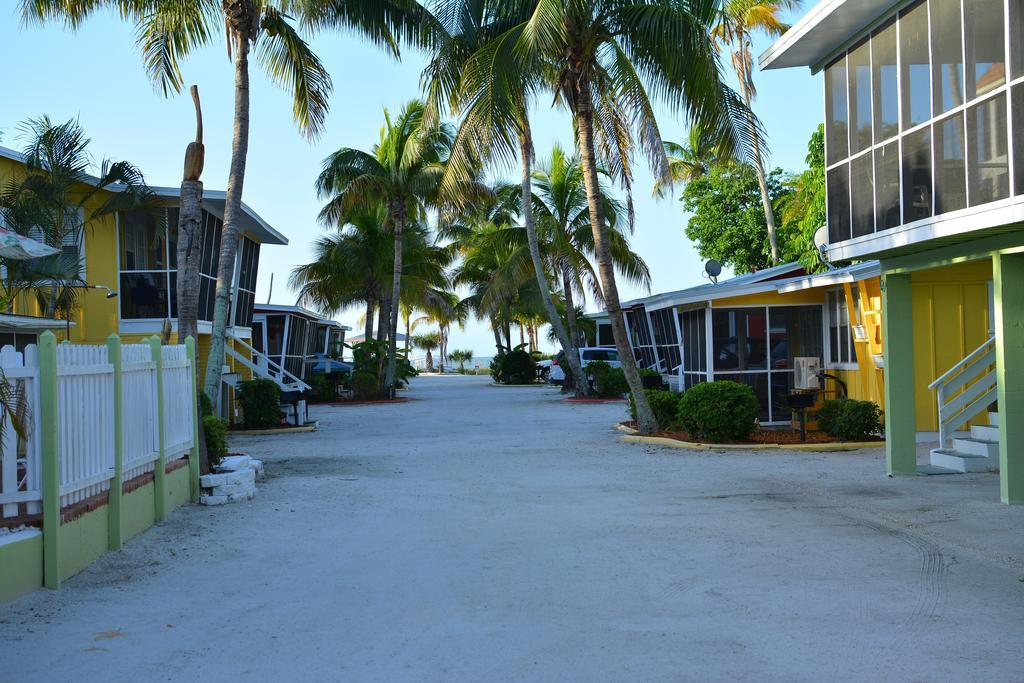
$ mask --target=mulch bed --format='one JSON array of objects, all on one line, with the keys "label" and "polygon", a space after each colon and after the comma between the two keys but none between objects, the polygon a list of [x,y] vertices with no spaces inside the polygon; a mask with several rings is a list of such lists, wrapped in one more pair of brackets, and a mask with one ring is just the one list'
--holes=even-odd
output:
[{"label": "mulch bed", "polygon": [[[791,429],[763,429],[756,432],[747,440],[726,441],[713,443],[690,436],[687,432],[663,430],[644,436],[654,436],[695,443],[703,443],[711,445],[758,445],[771,444],[784,445],[805,443],[812,444],[833,444],[844,443],[841,439],[834,438],[823,432],[817,431],[807,431],[806,441],[801,441],[800,431]],[[877,437],[863,440],[869,442],[884,443],[884,439]],[[622,424],[636,430],[636,421],[627,421]]]},{"label": "mulch bed", "polygon": [[571,403],[611,403],[616,402],[621,403],[627,400],[623,398],[597,398],[575,397],[569,397],[564,400]]}]

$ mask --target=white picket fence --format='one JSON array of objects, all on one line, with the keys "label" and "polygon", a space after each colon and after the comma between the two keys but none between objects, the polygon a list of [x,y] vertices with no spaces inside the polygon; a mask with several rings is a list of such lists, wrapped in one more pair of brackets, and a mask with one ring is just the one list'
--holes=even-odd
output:
[{"label": "white picket fence", "polygon": [[[106,346],[61,344],[57,346],[57,391],[59,487],[61,509],[108,490],[115,473],[115,375]],[[21,354],[8,345],[0,349],[0,366],[8,382],[24,392],[28,408],[28,431],[23,439],[17,435],[6,417],[0,458],[0,519],[41,513],[42,485],[40,432],[36,425],[41,423],[39,350],[32,344]],[[123,467],[122,482],[152,471],[160,453],[157,363],[148,344],[125,344],[121,346],[122,388],[121,409]],[[164,450],[166,462],[187,456],[193,444],[194,404],[190,362],[184,345],[160,347],[165,419]]]}]

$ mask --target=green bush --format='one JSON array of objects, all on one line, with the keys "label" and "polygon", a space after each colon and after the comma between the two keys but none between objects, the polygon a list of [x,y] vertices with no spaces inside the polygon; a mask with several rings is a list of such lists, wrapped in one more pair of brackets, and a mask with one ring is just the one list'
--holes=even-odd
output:
[{"label": "green bush", "polygon": [[883,417],[881,409],[874,402],[851,399],[828,400],[816,414],[820,429],[835,438],[845,441],[862,441],[878,435],[883,429]]},{"label": "green bush", "polygon": [[535,382],[537,378],[537,369],[536,364],[531,355],[519,346],[511,351],[497,354],[491,364],[491,376],[497,382],[505,384],[530,384]]},{"label": "green bush", "polygon": [[[386,367],[388,343],[372,339],[347,346],[352,350],[353,362],[353,375],[351,380],[351,387],[356,397],[361,400],[370,400],[382,397],[381,380]],[[396,350],[396,363],[395,376],[396,388],[400,388],[408,384],[408,380],[418,374],[406,355],[404,349],[400,348]],[[369,379],[372,375],[377,386],[371,390]],[[357,380],[356,375],[361,375]]]},{"label": "green bush", "polygon": [[202,423],[205,437],[207,454],[210,466],[214,466],[218,464],[227,453],[227,434],[228,424],[226,420],[210,415],[202,416]]},{"label": "green bush", "polygon": [[359,370],[354,372],[350,381],[352,391],[355,398],[359,400],[374,400],[381,398],[380,381],[378,376],[375,372],[368,370]]},{"label": "green bush", "polygon": [[751,387],[731,381],[716,381],[696,385],[683,393],[679,401],[678,416],[679,425],[693,437],[714,442],[746,439],[754,432],[760,408],[759,402]]},{"label": "green bush", "polygon": [[340,382],[340,376],[337,374],[328,375],[321,372],[313,373],[306,381],[310,384],[312,391],[312,400],[315,402],[332,402],[337,400],[337,387]]},{"label": "green bush", "polygon": [[240,382],[237,390],[237,397],[243,412],[243,423],[246,428],[263,429],[278,427],[281,421],[280,399],[281,395],[280,387],[272,380],[266,379],[259,379]]},{"label": "green bush", "polygon": [[587,375],[592,379],[595,392],[602,398],[614,398],[621,397],[629,391],[629,387],[622,369],[613,367],[604,361],[592,361],[585,368]]},{"label": "green bush", "polygon": [[[678,415],[680,401],[683,394],[666,390],[649,389],[644,392],[646,396],[660,428],[666,430],[674,430],[679,428]],[[637,420],[635,398],[631,393],[629,398],[630,404],[629,411],[633,420]]]},{"label": "green bush", "polygon": [[199,400],[200,416],[204,417],[213,415],[213,405],[211,400],[204,391],[199,391]]}]

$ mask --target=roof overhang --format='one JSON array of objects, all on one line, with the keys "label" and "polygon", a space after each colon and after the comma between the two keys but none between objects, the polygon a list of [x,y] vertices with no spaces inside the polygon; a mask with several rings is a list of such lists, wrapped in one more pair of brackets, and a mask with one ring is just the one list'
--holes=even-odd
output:
[{"label": "roof overhang", "polygon": [[0,314],[0,331],[5,330],[11,330],[28,333],[33,332],[40,332],[48,330],[63,329],[76,326],[76,322],[60,319],[8,314]]},{"label": "roof overhang", "polygon": [[806,66],[816,73],[821,69],[828,58],[880,19],[891,14],[911,0],[822,0],[811,9],[760,56],[759,63],[762,70]]},{"label": "roof overhang", "polygon": [[330,319],[302,306],[277,304],[255,304],[253,309],[254,315],[265,314],[288,314],[300,316],[307,318],[319,324],[348,331],[352,328]]},{"label": "roof overhang", "polygon": [[[242,201],[242,217],[241,232],[251,236],[262,244],[288,245],[288,239],[270,225],[258,214]],[[223,220],[226,191],[204,190],[203,197],[203,207]],[[180,199],[180,187],[150,187],[157,196],[166,199]],[[0,145],[0,157],[9,159],[24,164],[26,160],[25,154]],[[83,182],[92,185],[99,185],[100,179],[85,173],[82,177]],[[123,186],[115,183],[103,188],[114,193],[123,190]]]},{"label": "roof overhang", "polygon": [[830,287],[848,283],[852,283],[881,275],[880,261],[869,261],[842,268],[784,281],[775,288],[781,294],[822,287]]},{"label": "roof overhang", "polygon": [[658,294],[621,303],[623,309],[642,305],[650,310],[752,294],[775,291],[779,282],[787,281],[786,275],[803,270],[803,266],[797,262],[791,262],[734,277],[721,282],[704,284],[682,290]]}]

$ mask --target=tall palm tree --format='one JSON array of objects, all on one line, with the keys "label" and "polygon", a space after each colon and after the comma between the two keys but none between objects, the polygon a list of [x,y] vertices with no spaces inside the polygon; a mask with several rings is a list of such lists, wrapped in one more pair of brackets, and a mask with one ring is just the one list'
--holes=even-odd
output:
[{"label": "tall palm tree", "polygon": [[439,183],[451,148],[454,132],[448,124],[424,124],[424,105],[422,101],[415,100],[405,104],[395,119],[384,109],[385,122],[380,132],[380,139],[371,152],[348,148],[340,149],[327,158],[316,184],[318,193],[329,201],[320,214],[322,219],[336,219],[362,203],[381,203],[387,206],[389,225],[394,235],[394,254],[390,295],[388,303],[388,353],[385,380],[387,393],[394,393],[396,340],[401,292],[403,231],[410,220],[424,220],[429,209],[439,207]]},{"label": "tall palm tree", "polygon": [[[541,164],[533,176],[533,201],[547,258],[556,278],[560,278],[570,335],[577,344],[582,344],[584,337],[580,334],[576,312],[575,295],[585,296],[588,292],[601,306],[606,302],[598,274],[590,261],[597,258],[581,164],[577,156],[567,154],[559,145],[555,145],[550,158]],[[629,226],[625,218],[625,206],[613,198],[607,188],[601,187],[601,201],[608,224],[608,237],[616,271],[632,283],[650,289],[651,277],[645,261],[630,248],[626,231]]]},{"label": "tall palm tree", "polygon": [[[713,29],[716,39],[724,46],[731,50],[731,59],[751,122],[753,122],[752,102],[757,93],[753,78],[754,62],[752,54],[753,34],[760,31],[771,37],[781,36],[789,27],[779,16],[782,11],[799,7],[800,0],[725,0],[717,24]],[[775,220],[764,164],[764,149],[756,137],[752,140],[753,150],[751,156],[758,180],[769,238],[772,264],[777,265],[780,259]]]},{"label": "tall palm tree", "polygon": [[301,131],[309,138],[318,137],[324,125],[332,83],[328,73],[297,27],[315,30],[332,28],[354,32],[398,56],[398,42],[402,39],[429,46],[432,22],[429,12],[411,0],[368,0],[332,3],[322,0],[197,0],[189,2],[159,2],[149,0],[22,0],[21,9],[25,21],[62,20],[66,26],[76,29],[95,11],[111,8],[134,25],[147,72],[166,95],[179,92],[184,82],[179,63],[193,51],[224,34],[229,58],[233,61],[235,102],[230,164],[226,193],[213,322],[204,391],[213,398],[220,386],[237,244],[249,140],[250,104],[249,56],[253,50],[272,81],[292,92],[294,118]]},{"label": "tall palm tree", "polygon": [[426,351],[425,364],[426,372],[434,372],[433,350],[438,348],[440,344],[440,336],[439,332],[435,331],[416,335],[412,339],[412,343],[415,347]]},{"label": "tall palm tree", "polygon": [[620,306],[607,225],[600,199],[599,165],[604,167],[627,191],[627,209],[631,220],[632,155],[637,144],[648,159],[655,177],[668,181],[668,166],[650,92],[675,112],[707,128],[740,153],[756,133],[741,98],[724,83],[710,28],[718,21],[719,0],[578,0],[563,3],[552,0],[506,0],[494,6],[519,22],[492,42],[497,45],[513,44],[496,59],[470,60],[463,79],[482,84],[492,103],[510,99],[499,94],[541,78],[572,116],[583,171],[602,287],[618,352],[628,384],[636,399],[638,427],[643,431],[654,431],[658,424],[645,396]]},{"label": "tall palm tree", "polygon": [[534,148],[528,112],[532,96],[541,82],[537,76],[506,81],[503,88],[496,88],[485,78],[481,80],[466,77],[487,72],[471,64],[508,58],[516,43],[508,32],[519,20],[517,13],[502,6],[476,0],[440,0],[434,9],[446,32],[424,74],[428,95],[429,111],[439,111],[447,107],[462,114],[462,121],[448,169],[449,178],[466,178],[483,162],[509,160],[518,152],[521,167],[520,198],[521,216],[526,233],[531,261],[543,312],[564,350],[579,395],[591,394],[589,383],[584,380],[576,342],[558,315],[545,273],[531,202],[531,183]]}]

